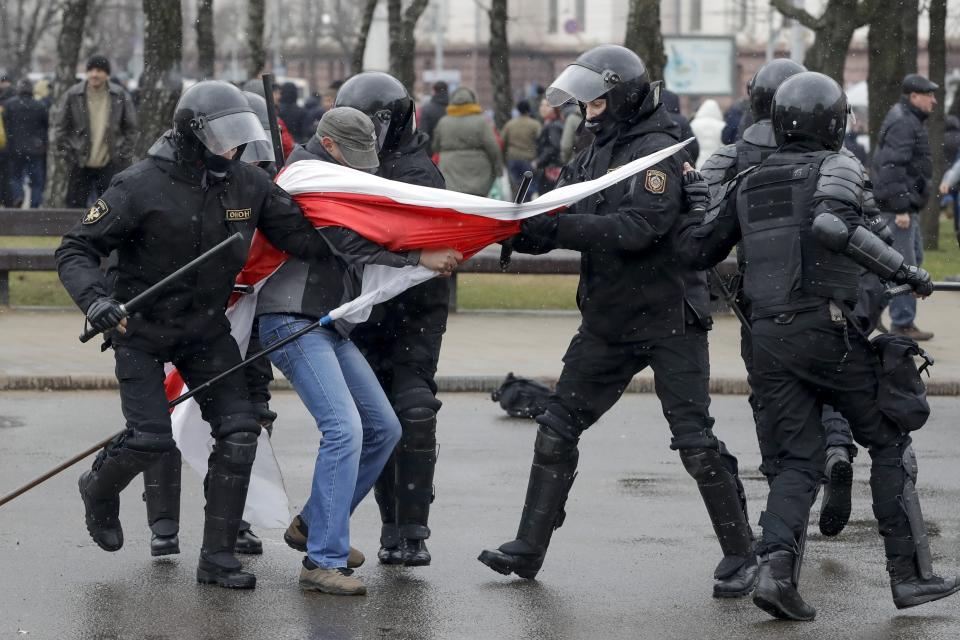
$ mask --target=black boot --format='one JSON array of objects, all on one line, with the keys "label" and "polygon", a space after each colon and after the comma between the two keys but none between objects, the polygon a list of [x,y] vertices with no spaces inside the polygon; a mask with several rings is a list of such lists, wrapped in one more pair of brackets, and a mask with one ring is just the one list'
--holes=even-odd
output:
[{"label": "black boot", "polygon": [[243,571],[240,563],[233,554],[235,547],[243,508],[245,503],[251,468],[255,457],[257,436],[250,432],[238,432],[217,440],[211,459],[211,465],[209,470],[203,541],[197,573],[198,582],[204,584],[215,584],[222,587],[248,589],[256,587],[256,577],[251,573]]},{"label": "black boot", "polygon": [[779,550],[760,556],[758,578],[753,595],[753,603],[777,619],[800,621],[810,621],[815,618],[816,610],[802,599],[796,587],[795,576],[798,571],[796,555],[789,551]]},{"label": "black boot", "polygon": [[819,520],[819,529],[824,536],[836,536],[845,528],[851,513],[851,493],[853,473],[849,450],[841,445],[827,448],[824,472],[827,479],[824,491]]},{"label": "black boot", "polygon": [[374,495],[380,511],[382,524],[380,541],[381,545],[377,555],[379,562],[386,565],[403,565],[402,552],[402,544],[396,520],[397,509],[396,500],[396,454],[394,453],[388,460],[374,486]]},{"label": "black boot", "polygon": [[565,517],[564,506],[570,489],[575,478],[578,453],[575,443],[555,435],[550,429],[541,426],[536,439],[534,461],[532,465],[524,507],[516,539],[501,545],[497,550],[483,550],[477,559],[499,573],[506,575],[513,573],[525,579],[534,579],[542,565],[553,531],[561,526]]},{"label": "black boot", "polygon": [[162,556],[180,553],[178,534],[179,530],[181,467],[181,456],[179,450],[175,449],[162,455],[156,463],[144,471],[144,492],[143,497],[146,507],[148,524],[152,533],[150,546],[151,556]]},{"label": "black boot", "polygon": [[252,555],[261,555],[263,552],[262,540],[256,535],[252,531],[251,525],[242,519],[239,525],[237,540],[234,549],[237,554]]},{"label": "black boot", "polygon": [[696,481],[724,556],[714,571],[713,596],[719,598],[734,598],[749,595],[756,583],[757,569],[752,533],[747,517],[745,496],[737,475],[733,474],[717,450],[704,448],[687,448],[679,451],[684,467]]},{"label": "black boot", "polygon": [[91,470],[84,472],[80,477],[78,483],[80,494],[84,504],[86,528],[94,542],[103,549],[111,552],[119,550],[123,545],[123,532],[119,519],[120,493],[136,475],[155,462],[160,454],[133,450],[125,447],[118,441],[113,441],[98,456]]},{"label": "black boot", "polygon": [[954,576],[944,578],[934,575],[924,579],[918,572],[913,557],[896,557],[888,560],[887,566],[890,577],[892,594],[895,606],[899,609],[909,608],[949,596],[960,590],[960,577]]},{"label": "black boot", "polygon": [[433,482],[437,458],[436,439],[436,414],[433,409],[425,407],[413,407],[401,411],[398,416],[403,428],[403,433],[395,452],[396,470],[395,496],[396,500],[396,518],[399,535],[403,540],[401,547],[401,561],[406,566],[428,566],[432,559],[424,541],[431,535],[428,525],[429,511],[434,498]]}]

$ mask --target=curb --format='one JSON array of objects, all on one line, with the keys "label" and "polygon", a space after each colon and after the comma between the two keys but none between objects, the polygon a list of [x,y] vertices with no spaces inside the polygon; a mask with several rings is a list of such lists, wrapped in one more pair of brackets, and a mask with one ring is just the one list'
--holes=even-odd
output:
[{"label": "curb", "polygon": [[[119,387],[116,378],[102,375],[32,376],[0,376],[0,391],[78,391],[115,390]],[[488,393],[498,388],[503,381],[504,376],[469,375],[465,376],[437,376],[436,381],[440,393]],[[714,395],[749,395],[750,389],[745,378],[710,378],[710,393]],[[929,396],[960,396],[960,380],[927,381],[927,391]],[[626,389],[626,393],[654,393],[653,378],[645,377],[633,379]],[[293,389],[287,380],[281,378],[271,383],[271,390],[288,390]],[[537,377],[536,379],[551,386],[556,384],[556,377]]]}]

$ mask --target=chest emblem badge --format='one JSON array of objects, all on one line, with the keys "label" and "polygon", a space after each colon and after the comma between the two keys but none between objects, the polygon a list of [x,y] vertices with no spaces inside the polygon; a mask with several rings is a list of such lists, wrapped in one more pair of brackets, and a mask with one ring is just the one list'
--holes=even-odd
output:
[{"label": "chest emblem badge", "polygon": [[645,174],[645,180],[644,185],[646,190],[654,194],[663,194],[665,191],[667,181],[666,176],[662,171],[652,169],[648,169]]},{"label": "chest emblem badge", "polygon": [[251,219],[252,212],[251,208],[247,208],[243,209],[226,209],[225,221],[243,221]]},{"label": "chest emblem badge", "polygon": [[83,224],[92,224],[98,221],[110,211],[109,207],[103,199],[98,199],[85,215],[82,221]]}]

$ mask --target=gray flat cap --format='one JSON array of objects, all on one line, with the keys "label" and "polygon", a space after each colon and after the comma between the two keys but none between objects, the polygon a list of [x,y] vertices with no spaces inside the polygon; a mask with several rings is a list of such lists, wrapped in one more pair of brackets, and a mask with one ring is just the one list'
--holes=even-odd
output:
[{"label": "gray flat cap", "polygon": [[379,167],[376,143],[377,138],[374,125],[370,118],[362,112],[352,107],[337,107],[325,112],[318,125],[316,135],[320,137],[328,137],[336,142],[347,164],[353,168],[363,170],[375,169]]}]

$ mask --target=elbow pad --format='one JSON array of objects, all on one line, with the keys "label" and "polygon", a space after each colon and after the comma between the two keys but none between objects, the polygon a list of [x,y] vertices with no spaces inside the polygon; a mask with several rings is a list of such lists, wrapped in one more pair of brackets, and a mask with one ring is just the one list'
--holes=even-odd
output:
[{"label": "elbow pad", "polygon": [[839,253],[844,253],[850,239],[850,235],[845,222],[834,214],[826,212],[818,215],[814,218],[811,228],[816,239],[823,245],[830,250]]},{"label": "elbow pad", "polygon": [[843,252],[859,264],[884,279],[889,280],[903,267],[904,259],[902,255],[865,227],[857,227],[850,236],[846,248]]}]

